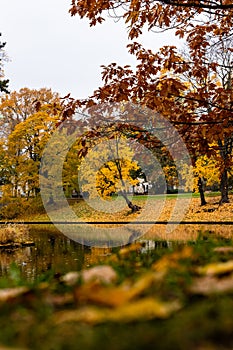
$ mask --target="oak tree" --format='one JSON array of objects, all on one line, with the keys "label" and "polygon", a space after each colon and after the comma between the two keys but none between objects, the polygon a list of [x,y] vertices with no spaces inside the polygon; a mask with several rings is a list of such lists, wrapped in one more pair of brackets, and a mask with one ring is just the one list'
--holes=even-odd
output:
[{"label": "oak tree", "polygon": [[[166,117],[180,132],[187,144],[193,157],[193,165],[200,154],[211,156],[219,152],[222,158],[221,175],[221,202],[228,202],[228,187],[227,174],[231,164],[232,142],[232,73],[232,60],[230,59],[232,51],[231,39],[232,35],[233,6],[231,1],[193,1],[181,0],[177,1],[155,0],[150,2],[141,0],[134,0],[126,2],[118,1],[93,1],[73,0],[70,11],[73,16],[77,14],[81,17],[87,17],[92,25],[102,22],[106,17],[105,13],[107,12],[116,17],[122,17],[129,29],[129,39],[135,39],[142,34],[143,27],[152,30],[162,30],[173,29],[176,36],[186,41],[188,52],[188,59],[175,46],[165,46],[155,53],[136,42],[131,42],[128,46],[129,52],[135,56],[138,63],[135,71],[129,66],[120,67],[115,63],[104,66],[102,76],[104,85],[95,91],[92,98],[79,102],[87,107],[94,103],[128,101],[135,103],[139,102]],[[210,146],[214,142],[219,146],[214,148]]]}]

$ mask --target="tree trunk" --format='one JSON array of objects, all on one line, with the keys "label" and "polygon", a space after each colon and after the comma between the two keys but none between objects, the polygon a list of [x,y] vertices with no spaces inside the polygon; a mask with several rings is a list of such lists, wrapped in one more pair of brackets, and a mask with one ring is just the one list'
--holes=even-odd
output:
[{"label": "tree trunk", "polygon": [[51,194],[48,201],[47,202],[48,205],[52,205],[55,204],[53,197],[53,195]]},{"label": "tree trunk", "polygon": [[201,202],[201,206],[206,205],[207,203],[205,199],[204,190],[204,179],[200,177],[199,176],[198,183],[198,188],[200,195]]},{"label": "tree trunk", "polygon": [[142,208],[141,207],[134,204],[128,199],[127,195],[125,190],[121,191],[120,190],[119,194],[122,195],[126,202],[128,206],[132,211],[133,213],[138,211]]},{"label": "tree trunk", "polygon": [[223,203],[229,203],[228,190],[228,178],[227,169],[224,169],[224,170],[221,176],[220,191],[221,189],[221,197],[220,204]]}]

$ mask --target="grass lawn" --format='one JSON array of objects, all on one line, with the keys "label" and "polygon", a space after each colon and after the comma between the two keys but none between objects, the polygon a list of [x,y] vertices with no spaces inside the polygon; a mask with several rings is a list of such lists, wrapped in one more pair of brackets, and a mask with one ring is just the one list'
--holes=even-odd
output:
[{"label": "grass lawn", "polygon": [[[75,221],[117,222],[148,221],[193,221],[198,223],[195,225],[178,225],[173,227],[159,224],[148,226],[148,229],[144,230],[145,238],[167,240],[195,240],[199,232],[208,230],[213,233],[227,237],[231,237],[232,231],[231,226],[225,225],[206,225],[199,223],[203,221],[216,222],[233,221],[233,198],[230,194],[231,203],[227,204],[219,205],[220,197],[220,193],[211,193],[207,195],[207,206],[200,207],[200,200],[197,194],[180,194],[177,200],[177,195],[157,196],[137,196],[133,197],[132,201],[143,208],[137,213],[132,214],[126,205],[123,198],[115,199],[106,202],[106,206],[101,208],[99,202],[86,200],[70,201],[72,220],[73,222],[73,211],[75,214]],[[58,205],[51,208],[51,214],[58,221],[70,221],[69,215],[71,214]],[[35,213],[31,214],[26,212],[17,220],[36,221],[49,221],[50,219],[46,213]],[[95,225],[95,227],[117,227],[110,224],[103,225]],[[53,230],[53,225],[48,225],[45,229]],[[173,215],[175,207],[179,215]]]}]

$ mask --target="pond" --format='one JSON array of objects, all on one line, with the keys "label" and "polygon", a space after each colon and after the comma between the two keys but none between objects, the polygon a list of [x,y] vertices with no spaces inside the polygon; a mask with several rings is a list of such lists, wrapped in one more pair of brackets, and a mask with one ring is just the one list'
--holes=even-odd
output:
[{"label": "pond", "polygon": [[[12,264],[16,265],[21,277],[25,280],[34,281],[50,271],[51,273],[59,275],[64,274],[70,271],[77,271],[96,263],[103,262],[112,252],[111,248],[103,248],[87,247],[69,239],[61,233],[51,231],[41,228],[42,229],[31,230],[30,235],[31,240],[35,243],[35,245],[22,248],[12,249],[0,249],[0,278],[9,275]],[[173,243],[166,241],[158,241],[144,240],[141,252],[142,253],[152,249],[169,248]]]},{"label": "pond", "polygon": [[0,277],[8,276],[11,265],[13,264],[17,266],[23,279],[32,281],[49,271],[55,274],[63,274],[69,271],[79,270],[88,266],[96,260],[104,259],[106,256],[110,254],[110,250],[106,249],[100,249],[100,250],[84,246],[67,238],[66,236],[57,232],[52,233],[42,229],[33,231],[30,231],[30,238],[36,245],[13,249],[0,249]]}]

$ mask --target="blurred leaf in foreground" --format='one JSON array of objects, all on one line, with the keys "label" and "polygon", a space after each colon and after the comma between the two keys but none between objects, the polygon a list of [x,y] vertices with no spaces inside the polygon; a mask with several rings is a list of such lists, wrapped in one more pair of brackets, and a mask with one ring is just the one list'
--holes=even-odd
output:
[{"label": "blurred leaf in foreground", "polygon": [[198,267],[196,271],[200,274],[207,275],[220,275],[233,272],[233,260],[230,260],[226,262],[211,263],[206,265],[202,267]]},{"label": "blurred leaf in foreground", "polygon": [[26,287],[18,287],[14,288],[8,288],[0,289],[0,302],[6,302],[6,301],[14,299],[28,292],[30,290]]},{"label": "blurred leaf in foreground", "polygon": [[54,315],[54,320],[57,325],[64,322],[73,322],[71,321],[82,322],[92,324],[98,324],[108,322],[126,323],[131,322],[138,322],[159,318],[163,319],[168,317],[174,312],[180,309],[182,307],[178,301],[168,302],[164,302],[149,297],[134,302],[128,303],[117,308],[116,309],[102,308],[101,309],[93,306],[88,306],[77,310],[67,311],[63,311],[59,312]]},{"label": "blurred leaf in foreground", "polygon": [[213,276],[206,276],[199,278],[195,279],[192,285],[189,290],[192,294],[208,295],[218,293],[223,293],[232,292],[233,290],[233,275],[228,276],[230,277],[225,277],[220,279]]},{"label": "blurred leaf in foreground", "polygon": [[181,250],[180,251],[176,251],[170,254],[166,254],[153,264],[152,267],[153,270],[167,272],[170,268],[176,269],[181,266],[180,265],[180,261],[186,259],[194,258],[194,255],[192,247],[186,246]]},{"label": "blurred leaf in foreground", "polygon": [[78,281],[80,279],[85,283],[92,281],[98,282],[99,283],[108,284],[113,282],[117,280],[117,274],[114,269],[110,266],[106,265],[99,265],[101,266],[96,266],[92,268],[82,270],[81,272],[73,271],[69,272],[64,276],[61,279],[61,281],[68,285],[75,285]]},{"label": "blurred leaf in foreground", "polygon": [[228,253],[233,253],[233,247],[229,246],[221,246],[223,247],[218,247],[214,248],[213,252],[214,250],[214,252],[227,254]]},{"label": "blurred leaf in foreground", "polygon": [[111,287],[102,285],[95,283],[88,283],[78,287],[74,290],[75,298],[78,303],[86,302],[90,302],[94,303],[108,306],[112,307],[116,307],[124,304],[136,297],[147,291],[154,283],[161,281],[163,277],[163,273],[148,272],[142,276],[134,283],[127,280],[120,285]]}]

